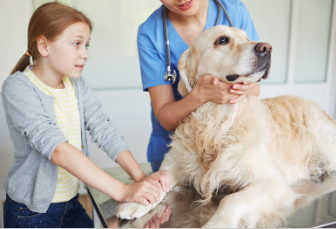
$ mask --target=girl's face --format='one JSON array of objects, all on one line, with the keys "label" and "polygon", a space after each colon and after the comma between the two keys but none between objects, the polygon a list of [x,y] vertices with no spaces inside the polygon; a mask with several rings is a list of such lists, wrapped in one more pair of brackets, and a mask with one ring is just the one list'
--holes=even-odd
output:
[{"label": "girl's face", "polygon": [[182,16],[187,17],[194,16],[199,10],[200,6],[200,2],[206,0],[160,0],[165,6],[167,9],[173,12]]},{"label": "girl's face", "polygon": [[67,27],[64,31],[62,35],[55,41],[48,44],[48,63],[55,73],[60,75],[61,77],[66,76],[75,79],[80,78],[81,74],[84,69],[85,64],[89,56],[87,49],[89,45],[91,31],[89,26],[86,23],[78,22]]}]

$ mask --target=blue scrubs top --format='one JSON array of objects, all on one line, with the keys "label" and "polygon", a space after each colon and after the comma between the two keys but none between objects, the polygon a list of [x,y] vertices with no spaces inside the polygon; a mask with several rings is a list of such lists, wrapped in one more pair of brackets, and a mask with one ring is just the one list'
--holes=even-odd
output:
[{"label": "blue scrubs top", "polygon": [[[170,46],[171,60],[172,67],[177,73],[177,79],[174,85],[163,80],[163,76],[166,70],[166,59],[164,43],[162,14],[163,8],[163,4],[160,8],[153,12],[145,22],[139,26],[137,40],[143,87],[143,91],[148,91],[148,88],[160,85],[172,85],[176,102],[183,98],[178,92],[177,88],[179,80],[179,72],[177,67],[180,56],[189,47],[179,35],[168,18],[167,22]],[[147,152],[147,157],[149,162],[161,162],[164,158],[165,153],[170,149],[169,145],[171,141],[169,136],[173,133],[168,131],[161,126],[151,107],[152,131]],[[245,5],[239,0],[221,0],[226,8],[234,27],[245,30],[250,40],[255,41],[260,41],[252,20]],[[205,30],[215,25],[217,17],[217,5],[213,0],[209,0],[209,5]],[[222,9],[219,24],[230,26],[228,21]]]}]

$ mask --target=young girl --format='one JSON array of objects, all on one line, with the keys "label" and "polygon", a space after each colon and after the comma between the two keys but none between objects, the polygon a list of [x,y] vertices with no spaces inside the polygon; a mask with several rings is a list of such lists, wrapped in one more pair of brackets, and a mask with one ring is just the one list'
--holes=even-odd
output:
[{"label": "young girl", "polygon": [[[160,189],[158,181],[162,184],[163,190],[168,191],[170,184],[169,172],[165,171],[146,177],[129,151],[127,144],[111,122],[108,116],[102,113],[100,103],[95,97],[91,89],[81,75],[89,55],[87,51],[89,44],[92,27],[90,20],[83,14],[72,8],[56,2],[51,2],[40,6],[31,17],[28,30],[28,49],[4,83],[2,88],[3,104],[10,133],[14,143],[15,158],[5,183],[5,189],[7,194],[4,210],[4,227],[92,227],[92,222],[78,201],[79,180],[83,181],[118,201],[123,202],[138,202],[146,205],[155,202],[158,198]],[[130,185],[126,185],[118,181],[101,170],[88,158],[88,149],[86,137],[86,129],[90,134],[94,142],[124,169],[133,179],[136,183]]]}]

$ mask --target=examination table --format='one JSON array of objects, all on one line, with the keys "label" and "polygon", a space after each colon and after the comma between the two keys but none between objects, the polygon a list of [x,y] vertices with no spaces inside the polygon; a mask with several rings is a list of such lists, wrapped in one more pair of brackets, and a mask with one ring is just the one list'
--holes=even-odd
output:
[{"label": "examination table", "polygon": [[[156,213],[160,218],[167,205],[170,205],[171,213],[168,219],[159,226],[167,228],[172,227],[176,228],[183,227],[200,227],[208,221],[216,209],[220,200],[227,194],[225,192],[220,192],[212,200],[212,204],[207,206],[201,206],[194,201],[199,198],[196,191],[190,187],[180,187],[170,191],[159,205],[144,216],[138,219],[128,221],[119,219],[115,216],[118,202],[114,200],[97,190],[87,185],[86,188],[93,204],[96,213],[94,217],[95,225],[99,227],[101,222],[102,227],[141,227],[154,225],[147,223]],[[295,210],[290,210],[290,216],[286,218],[286,223],[280,227],[327,227],[331,228],[336,227],[336,179],[324,174],[323,178],[312,181],[303,182],[296,186],[296,191],[303,195],[295,203]],[[115,178],[125,183],[132,183],[131,178],[119,167],[108,168],[103,170]],[[150,163],[144,163],[139,165],[148,176],[151,172],[151,168]]]}]

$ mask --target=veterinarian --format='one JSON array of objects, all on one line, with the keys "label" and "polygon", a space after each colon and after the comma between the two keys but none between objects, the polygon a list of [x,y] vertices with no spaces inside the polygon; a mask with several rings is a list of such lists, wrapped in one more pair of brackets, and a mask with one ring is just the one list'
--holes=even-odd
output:
[{"label": "veterinarian", "polygon": [[[157,171],[160,167],[161,163],[169,149],[169,145],[171,141],[169,136],[183,119],[187,117],[201,105],[207,101],[219,103],[237,103],[243,99],[246,95],[252,95],[259,96],[260,88],[258,83],[228,84],[218,80],[218,78],[208,75],[204,75],[199,79],[197,84],[190,94],[184,98],[177,91],[179,79],[178,62],[181,55],[195,39],[199,35],[204,31],[215,25],[218,14],[218,4],[213,0],[160,0],[163,4],[160,8],[153,12],[147,20],[139,27],[137,40],[143,87],[143,91],[148,91],[150,95],[152,108],[151,109],[152,131],[147,152],[148,161],[152,164],[153,171]],[[252,20],[245,5],[239,0],[219,0],[225,7],[234,27],[245,30],[250,40],[255,41],[260,41]],[[163,12],[165,6],[167,9],[167,29],[169,36],[169,41],[172,71],[176,71],[177,75],[176,82],[169,81],[165,81],[164,76],[167,70],[164,37]],[[222,11],[219,20],[219,24],[230,26],[228,19]]]},{"label": "veterinarian", "polygon": [[[12,228],[19,227],[27,228],[34,227],[52,228],[63,227],[93,227],[92,221],[78,200],[79,179],[114,199],[121,202],[137,202],[145,205],[156,202],[159,198],[160,188],[158,181],[162,184],[164,191],[168,191],[170,183],[169,173],[156,173],[148,177],[143,172],[130,152],[128,146],[107,115],[102,112],[100,103],[94,95],[88,84],[81,76],[85,63],[89,57],[88,50],[92,28],[91,21],[82,13],[72,8],[57,2],[51,2],[42,5],[34,12],[29,23],[28,32],[28,49],[20,59],[10,75],[4,82],[2,90],[3,104],[10,133],[14,143],[14,162],[10,170],[5,183],[6,197],[4,208],[4,226]],[[88,157],[88,150],[86,129],[94,141],[134,179],[134,184],[126,185],[110,176],[94,164]]]}]

